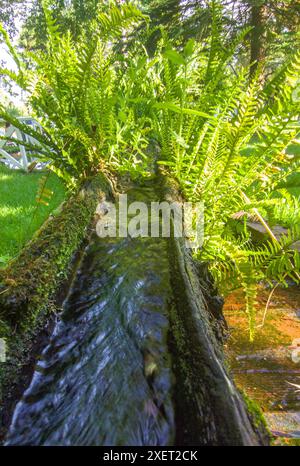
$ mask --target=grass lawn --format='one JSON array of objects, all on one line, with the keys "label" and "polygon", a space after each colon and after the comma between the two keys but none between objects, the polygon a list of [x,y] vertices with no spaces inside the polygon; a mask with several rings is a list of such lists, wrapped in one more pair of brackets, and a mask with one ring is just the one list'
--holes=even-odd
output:
[{"label": "grass lawn", "polygon": [[50,214],[65,198],[65,189],[63,183],[55,174],[51,173],[47,183],[47,188],[54,191],[48,206],[36,203],[36,197],[39,185],[38,181],[46,173],[36,172],[27,174],[18,170],[12,170],[0,163],[0,267],[17,254],[28,240],[32,237],[33,233],[40,227]]}]

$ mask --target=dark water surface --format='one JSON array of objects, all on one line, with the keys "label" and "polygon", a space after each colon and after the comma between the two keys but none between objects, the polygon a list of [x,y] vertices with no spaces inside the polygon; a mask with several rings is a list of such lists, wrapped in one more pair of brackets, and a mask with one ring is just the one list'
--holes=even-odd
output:
[{"label": "dark water surface", "polygon": [[[168,305],[171,294],[169,275],[169,265],[166,240],[159,238],[112,238],[101,239],[94,233],[65,303],[62,317],[57,323],[50,341],[37,364],[31,384],[16,408],[7,441],[7,445],[166,445],[174,443],[175,429],[173,401],[173,380],[168,343]],[[153,187],[131,189],[128,193],[128,201],[135,200],[149,201],[155,199]]]}]

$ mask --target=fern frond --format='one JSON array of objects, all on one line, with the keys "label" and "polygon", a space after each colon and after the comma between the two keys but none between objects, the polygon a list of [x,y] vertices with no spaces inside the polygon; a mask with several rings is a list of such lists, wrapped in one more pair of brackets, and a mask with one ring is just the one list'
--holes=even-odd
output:
[{"label": "fern frond", "polygon": [[36,197],[36,202],[39,204],[46,205],[44,206],[49,206],[49,201],[52,197],[54,193],[52,193],[54,192],[46,187],[49,178],[49,174],[48,176],[44,176],[39,179],[38,183],[39,185]]}]

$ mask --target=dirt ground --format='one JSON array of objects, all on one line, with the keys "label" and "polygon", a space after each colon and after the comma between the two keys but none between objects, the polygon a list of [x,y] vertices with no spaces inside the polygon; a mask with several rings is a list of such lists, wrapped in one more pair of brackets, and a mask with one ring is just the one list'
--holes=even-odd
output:
[{"label": "dirt ground", "polygon": [[227,353],[231,369],[237,385],[259,404],[264,413],[269,427],[275,438],[275,444],[299,444],[300,434],[300,391],[293,384],[300,385],[300,287],[292,286],[287,289],[278,287],[272,297],[263,326],[261,325],[270,290],[260,287],[257,299],[256,312],[256,335],[253,343],[249,342],[248,321],[244,308],[242,291],[237,291],[231,294],[225,301],[224,312],[229,328],[229,337],[225,348]]}]

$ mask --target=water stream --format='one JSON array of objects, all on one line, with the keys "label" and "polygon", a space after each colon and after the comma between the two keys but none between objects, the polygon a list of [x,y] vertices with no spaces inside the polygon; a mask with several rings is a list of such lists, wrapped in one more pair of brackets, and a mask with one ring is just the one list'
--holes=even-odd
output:
[{"label": "water stream", "polygon": [[[173,380],[171,358],[168,343],[168,304],[172,292],[169,279],[169,265],[166,240],[161,238],[100,238],[94,233],[84,255],[63,308],[63,312],[55,327],[52,337],[37,363],[32,381],[16,408],[7,441],[7,445],[170,445],[175,441],[175,410],[173,402]],[[132,188],[128,193],[128,200],[142,200],[146,202],[155,199],[154,187]]]}]

